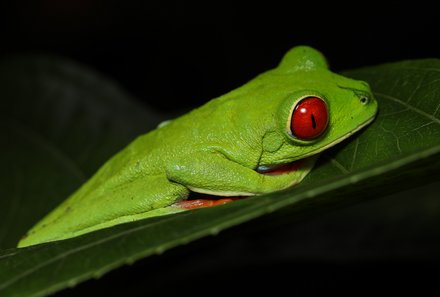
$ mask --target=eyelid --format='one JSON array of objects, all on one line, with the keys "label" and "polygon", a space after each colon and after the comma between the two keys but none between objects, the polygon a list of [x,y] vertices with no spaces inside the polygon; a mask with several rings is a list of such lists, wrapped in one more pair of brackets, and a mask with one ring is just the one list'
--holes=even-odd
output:
[{"label": "eyelid", "polygon": [[346,90],[352,91],[355,95],[359,97],[359,98],[364,96],[370,98],[371,96],[371,94],[367,91],[365,91],[353,88],[341,86],[342,85],[338,85],[339,88]]},{"label": "eyelid", "polygon": [[358,90],[354,90],[352,91],[356,94],[355,95],[359,97],[359,98],[364,97],[370,98],[370,94],[367,92],[362,91]]}]

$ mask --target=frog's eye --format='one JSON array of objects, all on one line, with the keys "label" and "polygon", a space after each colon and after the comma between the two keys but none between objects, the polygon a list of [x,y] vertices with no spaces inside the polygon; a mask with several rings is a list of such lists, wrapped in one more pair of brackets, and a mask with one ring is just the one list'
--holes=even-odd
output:
[{"label": "frog's eye", "polygon": [[368,104],[370,99],[369,98],[369,97],[365,95],[361,95],[363,96],[360,96],[359,101],[360,99],[361,104],[366,105]]},{"label": "frog's eye", "polygon": [[304,140],[311,140],[318,137],[323,134],[327,127],[329,118],[327,106],[325,102],[320,98],[313,96],[307,97],[298,102],[294,109],[292,113],[290,125],[291,132],[293,136],[299,139]]}]

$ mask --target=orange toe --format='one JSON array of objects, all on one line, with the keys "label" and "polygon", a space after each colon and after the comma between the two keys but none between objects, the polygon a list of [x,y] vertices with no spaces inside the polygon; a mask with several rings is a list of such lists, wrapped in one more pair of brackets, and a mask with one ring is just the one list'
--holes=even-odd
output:
[{"label": "orange toe", "polygon": [[206,199],[202,199],[186,200],[179,202],[175,203],[174,206],[186,209],[194,209],[206,207],[210,207],[219,205],[231,202],[235,200],[237,200],[233,198],[221,198],[223,199],[212,200]]}]

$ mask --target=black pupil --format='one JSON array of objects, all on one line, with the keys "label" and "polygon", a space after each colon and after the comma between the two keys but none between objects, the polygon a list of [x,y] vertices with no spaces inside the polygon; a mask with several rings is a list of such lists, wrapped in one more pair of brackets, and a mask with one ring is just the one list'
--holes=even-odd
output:
[{"label": "black pupil", "polygon": [[311,114],[311,118],[312,124],[313,129],[316,129],[316,123],[315,118],[313,114]]},{"label": "black pupil", "polygon": [[366,97],[362,97],[361,100],[362,103],[366,103],[367,102],[367,98]]}]

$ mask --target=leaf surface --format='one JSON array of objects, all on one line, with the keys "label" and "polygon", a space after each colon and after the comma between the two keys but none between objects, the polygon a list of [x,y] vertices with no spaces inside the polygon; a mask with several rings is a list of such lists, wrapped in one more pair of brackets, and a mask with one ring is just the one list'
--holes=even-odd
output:
[{"label": "leaf surface", "polygon": [[87,70],[64,60],[43,58],[23,58],[2,63],[0,69],[0,93],[3,97],[1,127],[4,137],[1,174],[0,229],[0,296],[42,296],[104,273],[119,266],[153,254],[159,254],[166,250],[277,210],[297,217],[309,209],[322,208],[341,202],[356,202],[355,196],[370,198],[372,192],[378,195],[403,188],[395,181],[405,181],[406,187],[421,180],[413,177],[421,172],[438,172],[440,145],[440,60],[413,60],[347,71],[345,75],[370,82],[379,103],[380,111],[376,120],[370,127],[322,155],[316,167],[299,186],[267,195],[249,198],[214,208],[202,209],[120,225],[76,238],[19,249],[13,248],[21,235],[40,218],[54,207],[83,182],[108,158],[137,135],[155,127],[161,118],[148,112],[112,83]]}]

